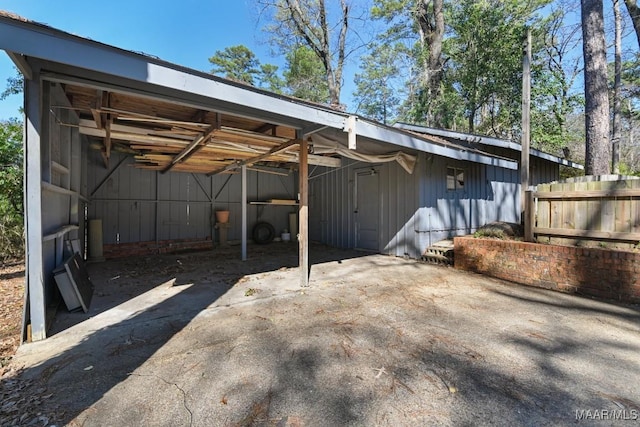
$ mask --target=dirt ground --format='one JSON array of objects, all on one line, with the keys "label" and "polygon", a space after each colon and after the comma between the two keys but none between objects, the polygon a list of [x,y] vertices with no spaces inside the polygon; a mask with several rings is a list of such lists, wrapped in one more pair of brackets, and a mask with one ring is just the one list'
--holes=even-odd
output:
[{"label": "dirt ground", "polygon": [[0,375],[3,373],[2,369],[8,364],[18,347],[20,342],[20,331],[24,298],[24,260],[17,260],[0,265]]},{"label": "dirt ground", "polygon": [[11,363],[12,371],[3,378],[0,424],[67,425],[277,426],[550,425],[616,425],[609,420],[583,418],[586,411],[617,411],[631,417],[640,411],[640,359],[640,308],[524,287],[444,267],[399,258],[313,246],[311,252],[310,288],[300,289],[295,245],[274,244],[249,248],[249,261],[241,262],[236,249],[136,258],[88,265],[96,289],[89,313],[59,312],[48,340],[22,346]]}]

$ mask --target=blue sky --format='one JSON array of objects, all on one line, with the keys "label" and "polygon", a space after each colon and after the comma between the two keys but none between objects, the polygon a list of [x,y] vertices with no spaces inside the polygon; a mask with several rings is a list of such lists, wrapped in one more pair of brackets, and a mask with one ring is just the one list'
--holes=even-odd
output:
[{"label": "blue sky", "polygon": [[[211,66],[208,60],[215,52],[229,46],[243,44],[249,47],[263,63],[272,63],[281,67],[285,64],[282,58],[274,57],[267,42],[268,36],[262,32],[256,0],[196,0],[168,1],[112,0],[108,2],[98,2],[71,0],[2,0],[0,8],[64,31],[129,50],[143,52],[180,65],[203,71],[210,71]],[[346,64],[342,94],[342,102],[346,103],[349,111],[355,111],[352,105],[353,77],[357,70],[357,55]],[[18,110],[22,103],[22,96],[18,95],[0,102],[0,119],[19,116]],[[0,51],[0,91],[5,88],[7,78],[14,75],[13,65],[5,53]],[[635,51],[636,47],[633,31],[627,22],[626,35],[622,49]],[[605,19],[609,27],[612,20],[610,3],[605,1]],[[373,31],[373,23],[369,21],[359,30],[362,36]],[[579,24],[579,7],[571,19],[571,24]],[[362,8],[368,2],[363,0],[354,2]],[[628,22],[626,7],[622,7],[622,12]],[[583,85],[580,77],[577,85]]]},{"label": "blue sky", "polygon": [[[258,21],[258,11],[253,0],[190,0],[174,1],[160,0],[151,2],[135,0],[113,0],[106,2],[67,0],[2,0],[0,8],[30,19],[70,33],[133,51],[139,51],[159,57],[164,60],[198,70],[210,71],[211,66],[208,60],[215,52],[229,46],[243,44],[249,47],[263,63],[271,63],[282,66],[282,61],[271,56],[269,46],[263,41],[267,38],[260,30],[261,25]],[[14,96],[0,103],[0,119],[18,116],[18,109],[22,103],[22,96]],[[0,50],[0,89],[4,90],[7,78],[14,75],[13,64],[5,53]],[[351,89],[344,87],[342,96],[347,102]],[[352,76],[345,76],[345,80],[352,80]]]}]

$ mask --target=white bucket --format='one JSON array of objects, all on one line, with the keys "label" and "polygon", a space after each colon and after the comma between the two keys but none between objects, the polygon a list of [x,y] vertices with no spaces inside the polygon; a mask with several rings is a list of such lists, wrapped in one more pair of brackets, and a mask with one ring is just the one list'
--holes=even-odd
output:
[{"label": "white bucket", "polygon": [[289,233],[282,233],[281,236],[281,240],[284,242],[289,242],[291,239],[291,234]]}]

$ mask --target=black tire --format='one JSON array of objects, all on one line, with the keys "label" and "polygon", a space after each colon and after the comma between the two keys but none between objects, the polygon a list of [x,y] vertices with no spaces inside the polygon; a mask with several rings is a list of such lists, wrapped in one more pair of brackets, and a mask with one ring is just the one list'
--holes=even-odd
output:
[{"label": "black tire", "polygon": [[270,223],[266,222],[259,222],[253,227],[252,234],[254,243],[261,244],[266,244],[272,242],[275,236],[275,229]]}]

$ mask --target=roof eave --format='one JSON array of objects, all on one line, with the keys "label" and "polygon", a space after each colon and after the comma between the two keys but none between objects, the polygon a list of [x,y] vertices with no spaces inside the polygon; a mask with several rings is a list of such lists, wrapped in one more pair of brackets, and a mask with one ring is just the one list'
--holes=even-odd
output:
[{"label": "roof eave", "polygon": [[[464,142],[475,143],[509,149],[520,152],[522,151],[522,146],[511,141],[479,135],[469,134],[453,131],[403,123],[396,123],[394,127],[402,129],[444,137],[448,137],[466,141]],[[541,151],[536,149],[531,149],[530,153],[535,156],[562,165],[578,169],[585,169],[582,165],[573,162]]]},{"label": "roof eave", "polygon": [[[137,83],[166,88],[194,96],[203,97],[234,105],[248,114],[264,112],[283,118],[282,124],[302,130],[326,127],[343,130],[348,114],[309,104],[229,81],[209,74],[179,66],[150,56],[125,50],[64,32],[42,24],[0,16],[0,49],[7,51],[14,62],[26,57],[37,58],[42,61],[61,64],[72,68],[114,77]],[[464,147],[446,147],[383,125],[361,119],[357,134],[388,144],[456,159],[472,161],[509,169],[517,169],[517,162],[495,156],[469,151]]]}]

